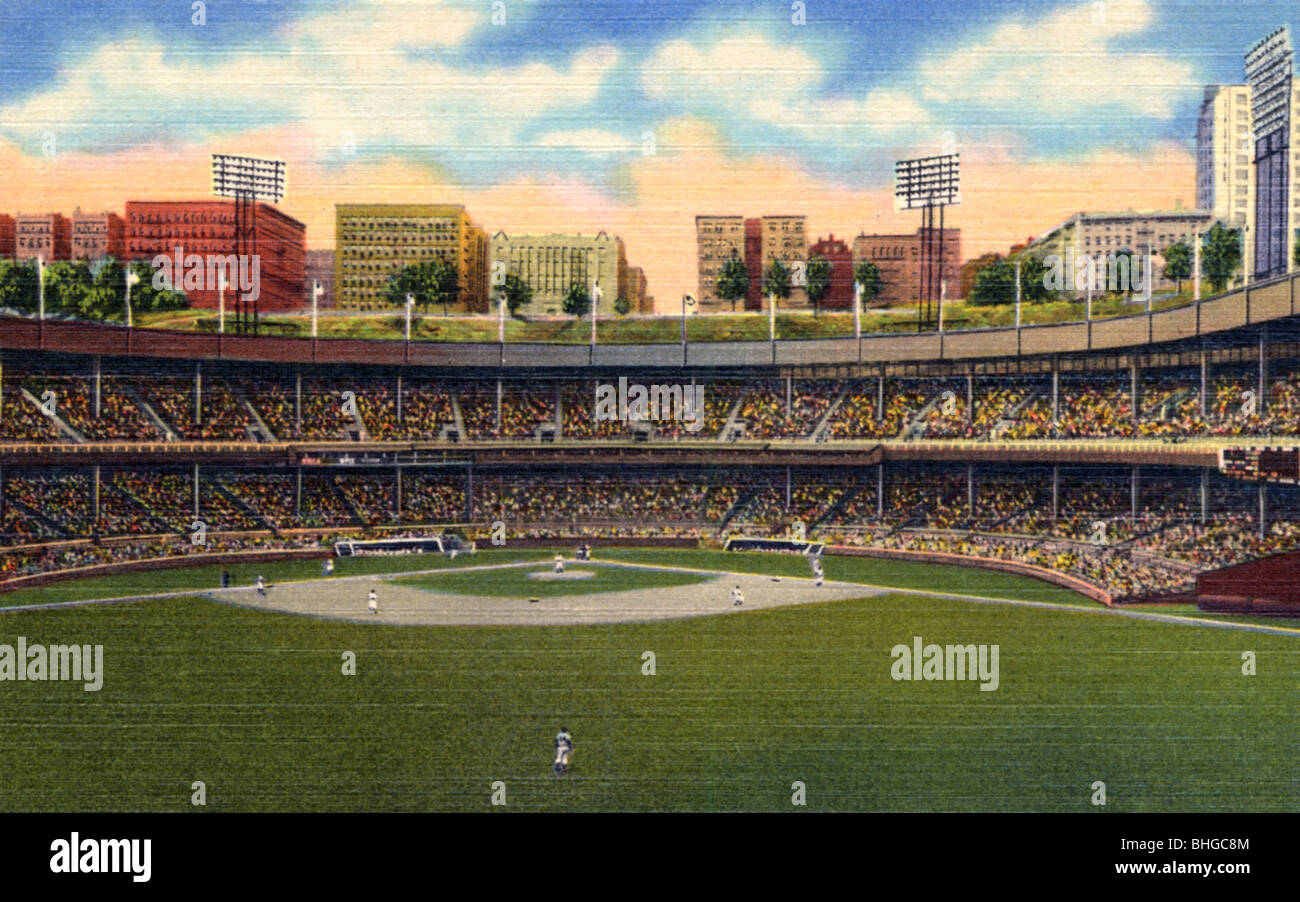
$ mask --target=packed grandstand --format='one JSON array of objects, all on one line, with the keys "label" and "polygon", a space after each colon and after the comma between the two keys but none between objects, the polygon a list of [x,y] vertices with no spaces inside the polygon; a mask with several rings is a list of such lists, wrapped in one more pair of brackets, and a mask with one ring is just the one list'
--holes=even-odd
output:
[{"label": "packed grandstand", "polygon": [[[1258,482],[1224,470],[1221,449],[1290,441],[1300,430],[1300,346],[1281,318],[1267,328],[1227,329],[1214,340],[971,360],[788,366],[531,368],[396,366],[365,361],[221,360],[0,344],[0,586],[21,577],[141,559],[284,549],[326,549],[337,538],[453,528],[482,542],[498,520],[515,538],[692,539],[714,544],[736,535],[776,536],[801,528],[834,547],[947,554],[1028,564],[1073,577],[1111,598],[1136,598],[1183,589],[1201,572],[1300,547],[1300,488],[1285,481]],[[702,427],[690,430],[680,417],[596,417],[598,387],[621,379],[703,388]]]}]

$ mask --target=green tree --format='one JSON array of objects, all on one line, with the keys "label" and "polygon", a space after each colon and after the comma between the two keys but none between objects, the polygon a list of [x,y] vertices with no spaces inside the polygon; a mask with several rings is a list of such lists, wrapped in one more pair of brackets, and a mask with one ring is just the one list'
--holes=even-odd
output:
[{"label": "green tree", "polygon": [[621,295],[616,299],[614,306],[615,312],[620,316],[625,316],[632,311],[632,303],[625,297]]},{"label": "green tree", "polygon": [[1205,236],[1202,247],[1202,270],[1214,293],[1222,292],[1227,284],[1241,264],[1242,256],[1240,230],[1226,228],[1221,222],[1216,222]]},{"label": "green tree", "polygon": [[430,303],[437,303],[443,306],[445,315],[449,312],[449,308],[457,303],[460,291],[459,274],[457,267],[449,261],[440,259],[430,264],[424,264],[430,267],[428,279],[430,286]]},{"label": "green tree", "polygon": [[779,299],[786,299],[790,297],[792,288],[791,281],[791,270],[785,263],[780,260],[773,258],[765,274],[763,289],[764,295],[769,296],[775,295]]},{"label": "green tree", "polygon": [[175,289],[164,280],[160,280],[162,287],[155,287],[155,270],[146,262],[139,261],[129,264],[140,280],[133,286],[131,296],[133,310],[147,310],[158,311],[184,309],[190,305],[184,293]]},{"label": "green tree", "polygon": [[855,282],[862,287],[862,302],[865,307],[883,290],[883,281],[878,267],[870,261],[863,261],[857,264],[854,273]]},{"label": "green tree", "polygon": [[511,317],[519,316],[519,310],[531,304],[533,297],[531,286],[518,275],[514,273],[507,273],[501,290],[505,297],[507,309]]},{"label": "green tree", "polygon": [[1181,293],[1181,285],[1182,281],[1191,277],[1193,268],[1193,248],[1183,241],[1179,241],[1166,249],[1163,255],[1165,264],[1164,271],[1164,278],[1176,280],[1178,293]]},{"label": "green tree", "polygon": [[416,305],[426,309],[432,305],[442,305],[446,314],[459,297],[459,273],[451,262],[442,259],[408,265],[391,276],[386,291],[386,299],[389,304],[398,307],[404,307],[408,295],[412,296]]},{"label": "green tree", "polygon": [[1021,269],[1020,276],[1022,301],[1030,303],[1045,301],[1049,299],[1052,293],[1048,286],[1048,268],[1041,259],[1029,255],[1021,259]]},{"label": "green tree", "polygon": [[730,302],[732,311],[736,310],[736,301],[742,299],[747,295],[749,286],[749,272],[742,259],[738,255],[734,254],[723,263],[719,271],[715,287],[718,298]]},{"label": "green tree", "polygon": [[1293,261],[1296,267],[1300,268],[1300,240],[1297,240],[1294,248]]},{"label": "green tree", "polygon": [[79,314],[86,300],[86,295],[91,287],[91,279],[89,271],[85,264],[62,261],[57,261],[45,267],[44,273],[45,291],[45,313]]},{"label": "green tree", "polygon": [[1013,264],[1006,260],[998,260],[988,265],[977,274],[969,303],[977,305],[988,305],[1013,303],[1015,299],[1015,269]]},{"label": "green tree", "polygon": [[0,307],[26,312],[34,312],[37,308],[38,301],[37,294],[38,290],[35,262],[18,262],[10,260],[0,260]]},{"label": "green tree", "polygon": [[806,290],[809,300],[814,304],[814,316],[819,312],[820,302],[830,290],[833,264],[823,256],[814,256],[808,261],[806,273],[807,281]]},{"label": "green tree", "polygon": [[565,296],[562,308],[564,313],[579,318],[583,317],[589,312],[591,305],[591,296],[587,287],[580,283],[572,283]]}]

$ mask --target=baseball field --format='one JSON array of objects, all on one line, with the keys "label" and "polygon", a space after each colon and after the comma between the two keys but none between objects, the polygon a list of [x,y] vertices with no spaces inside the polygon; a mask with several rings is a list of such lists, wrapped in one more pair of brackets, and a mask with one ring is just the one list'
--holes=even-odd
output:
[{"label": "baseball field", "polygon": [[[791,811],[799,809],[838,811],[1290,811],[1300,805],[1295,694],[1300,685],[1300,624],[1214,618],[1179,609],[1116,613],[1038,580],[983,571],[828,556],[825,586],[814,586],[806,559],[783,555],[600,549],[592,563],[568,561],[563,579],[553,574],[552,552],[503,549],[450,560],[435,556],[343,559],[327,579],[316,560],[230,567],[234,587],[218,590],[220,567],[88,579],[0,597],[0,643],[103,645],[102,687],[52,680],[0,682],[0,809],[11,811],[491,811],[494,800],[519,811]],[[933,645],[996,648],[997,679],[901,678],[898,649]],[[573,767],[563,779],[551,773],[552,738],[563,724],[574,736]],[[379,597],[379,614],[366,612],[371,587]],[[269,585],[264,597],[250,587],[260,573]],[[744,605],[729,601],[734,586],[742,588]]]}]

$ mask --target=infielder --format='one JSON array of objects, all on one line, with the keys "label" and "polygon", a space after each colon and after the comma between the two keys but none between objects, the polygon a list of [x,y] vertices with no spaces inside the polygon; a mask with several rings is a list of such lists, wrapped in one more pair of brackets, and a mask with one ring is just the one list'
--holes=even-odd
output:
[{"label": "infielder", "polygon": [[820,557],[813,557],[811,560],[812,571],[816,582],[816,587],[822,587],[824,580],[824,573],[822,563]]},{"label": "infielder", "polygon": [[370,588],[368,595],[368,604],[369,612],[372,616],[377,614],[377,592],[375,588]]},{"label": "infielder", "polygon": [[561,575],[565,573],[564,565],[564,559],[561,553],[557,553],[554,560],[554,574]]},{"label": "infielder", "polygon": [[739,585],[736,585],[731,591],[730,596],[734,607],[735,606],[742,606],[744,601],[743,594]]},{"label": "infielder", "polygon": [[258,595],[264,597],[266,594],[264,577],[259,574],[256,579],[256,588]]}]

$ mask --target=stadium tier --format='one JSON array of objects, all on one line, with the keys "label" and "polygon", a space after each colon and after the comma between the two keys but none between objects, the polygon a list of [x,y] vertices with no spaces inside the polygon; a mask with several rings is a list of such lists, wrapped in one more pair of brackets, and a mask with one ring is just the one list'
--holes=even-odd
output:
[{"label": "stadium tier", "polygon": [[320,549],[341,536],[364,539],[448,527],[482,543],[497,522],[513,537],[686,538],[718,544],[733,536],[780,537],[800,529],[835,547],[1019,562],[1081,579],[1108,599],[1134,599],[1187,591],[1202,573],[1300,547],[1300,487],[1238,462],[1247,446],[1289,445],[1300,431],[1300,333],[1289,315],[1187,338],[1099,350],[1086,346],[1031,353],[1003,353],[883,361],[683,366],[629,347],[626,366],[590,357],[589,367],[503,364],[505,350],[473,367],[394,362],[388,352],[357,360],[353,342],[313,343],[301,358],[241,336],[247,359],[187,355],[185,342],[124,354],[119,329],[81,327],[82,348],[32,346],[31,338],[0,328],[0,580],[97,564],[245,549]]}]

